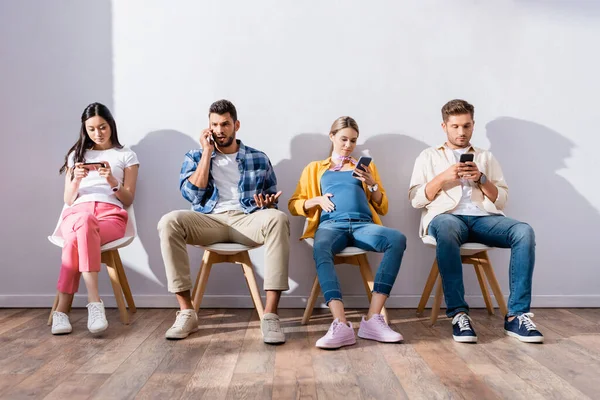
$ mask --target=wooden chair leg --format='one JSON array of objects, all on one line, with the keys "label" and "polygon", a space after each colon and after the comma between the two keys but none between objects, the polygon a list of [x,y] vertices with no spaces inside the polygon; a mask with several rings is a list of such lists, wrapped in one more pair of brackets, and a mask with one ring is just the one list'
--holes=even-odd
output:
[{"label": "wooden chair leg", "polygon": [[194,294],[192,300],[195,312],[198,312],[204,293],[212,265],[212,261],[213,255],[211,251],[205,250],[200,270],[198,276],[196,285],[193,290]]},{"label": "wooden chair leg", "polygon": [[117,270],[115,266],[115,262],[112,251],[108,251],[103,253],[102,254],[102,262],[106,264],[108,273],[113,290],[116,302],[119,310],[121,322],[126,325],[130,324],[129,323],[129,315],[125,303],[123,296],[123,290],[120,281],[119,275]]},{"label": "wooden chair leg", "polygon": [[490,295],[487,286],[486,282],[484,278],[481,264],[473,260],[473,266],[476,273],[487,310],[489,315],[494,315],[494,310]]},{"label": "wooden chair leg", "polygon": [[57,309],[57,308],[59,300],[59,294],[57,291],[54,301],[49,317],[47,324],[49,327],[52,323],[53,312]]},{"label": "wooden chair leg", "polygon": [[261,298],[259,289],[255,278],[254,271],[248,252],[244,250],[244,252],[238,254],[238,256],[241,261],[240,263],[252,298],[254,304],[258,314],[260,320],[262,320],[264,315],[264,309]]},{"label": "wooden chair leg", "polygon": [[489,283],[493,292],[503,317],[507,315],[508,313],[507,307],[499,284],[497,280],[486,250],[480,257],[479,261],[487,277]]},{"label": "wooden chair leg", "polygon": [[[374,279],[366,253],[358,256],[357,257],[361,274],[367,295],[370,303],[372,299],[372,292],[374,288]],[[387,311],[384,306],[381,311],[381,312],[384,317],[385,321],[389,324],[389,319]]]},{"label": "wooden chair leg", "polygon": [[438,274],[436,291],[432,308],[431,320],[431,324],[434,325],[436,322],[439,314],[441,302],[442,301],[443,289],[441,275]]},{"label": "wooden chair leg", "polygon": [[199,270],[199,272],[197,275],[196,280],[191,292],[191,299],[194,299],[197,289],[199,286],[200,278],[201,274],[200,273],[202,270],[206,260],[208,260],[209,255],[210,257],[210,252],[208,251],[204,251]]},{"label": "wooden chair leg", "polygon": [[422,315],[423,312],[426,306],[432,291],[435,285],[437,277],[439,274],[439,270],[438,268],[437,257],[434,261],[428,277],[417,309],[417,315]]},{"label": "wooden chair leg", "polygon": [[126,300],[129,310],[134,313],[137,311],[131,291],[120,256],[118,250],[114,250],[112,255],[115,262],[115,267],[118,273],[120,282],[122,287],[124,296]]},{"label": "wooden chair leg", "polygon": [[318,277],[315,277],[309,298],[308,298],[306,307],[303,316],[302,321],[302,325],[306,325],[311,317],[314,307],[316,301],[320,292],[320,287]]}]

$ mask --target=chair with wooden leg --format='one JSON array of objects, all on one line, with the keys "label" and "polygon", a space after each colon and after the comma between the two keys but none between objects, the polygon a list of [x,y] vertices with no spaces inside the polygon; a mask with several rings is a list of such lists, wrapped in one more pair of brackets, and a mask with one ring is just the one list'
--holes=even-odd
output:
[{"label": "chair with wooden leg", "polygon": [[[128,206],[126,210],[128,214],[128,221],[124,237],[111,242],[107,243],[101,247],[101,262],[107,266],[107,269],[120,315],[120,319],[123,324],[129,324],[129,317],[128,310],[134,313],[137,311],[120,257],[118,249],[127,246],[134,240],[137,235],[137,230],[133,206]],[[62,248],[64,245],[64,239],[60,231],[60,226],[62,219],[60,217],[58,223],[52,235],[48,237],[50,242]],[[57,293],[55,299],[48,321],[48,325],[52,325],[52,316],[58,305],[59,294]]]},{"label": "chair with wooden leg", "polygon": [[262,320],[264,313],[264,309],[261,298],[259,289],[254,274],[254,268],[250,259],[248,251],[256,247],[251,247],[236,243],[215,243],[215,244],[204,246],[196,246],[204,249],[204,253],[197,278],[191,295],[194,309],[198,313],[206,287],[209,275],[213,265],[220,263],[235,263],[240,264],[246,280],[252,299],[260,320]]},{"label": "chair with wooden leg", "polygon": [[[367,256],[368,252],[356,247],[347,247],[334,256],[334,265],[346,264],[358,266],[360,271],[363,282],[369,302],[371,301],[372,295],[372,291],[374,287],[374,279],[370,265]],[[317,299],[320,293],[320,287],[317,275],[316,276],[310,293],[302,320],[303,325],[307,324],[311,316]],[[306,238],[304,240],[312,249],[314,245],[314,238]],[[389,323],[387,311],[384,306],[382,311],[385,321]],[[306,230],[307,222],[305,222],[304,230]]]},{"label": "chair with wooden leg", "polygon": [[[494,294],[496,301],[503,316],[507,314],[507,307],[488,255],[488,251],[492,248],[479,243],[465,243],[460,248],[462,263],[473,265],[489,315],[494,315],[494,309],[486,281],[486,278]],[[432,308],[431,321],[432,326],[437,321],[443,294],[443,289],[438,267],[437,259],[435,259],[433,264],[417,309],[417,314],[422,314],[435,285],[436,290]],[[425,244],[431,247],[436,247],[436,240],[431,236],[427,236],[422,239]]]}]

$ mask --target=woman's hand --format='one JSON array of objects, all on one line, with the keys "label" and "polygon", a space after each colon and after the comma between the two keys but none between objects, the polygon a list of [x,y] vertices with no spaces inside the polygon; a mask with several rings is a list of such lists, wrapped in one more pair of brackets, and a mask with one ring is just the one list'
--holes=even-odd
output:
[{"label": "woman's hand", "polygon": [[100,176],[105,178],[110,186],[111,187],[115,187],[119,184],[118,183],[117,179],[112,175],[112,171],[110,165],[107,161],[102,161],[103,164],[104,162],[105,168],[101,167],[97,169]]},{"label": "woman's hand", "polygon": [[73,181],[78,182],[79,182],[84,178],[88,176],[88,172],[90,172],[85,168],[83,167],[83,163],[76,163],[73,168]]},{"label": "woman's hand", "polygon": [[356,169],[355,167],[354,173],[359,176],[353,176],[357,179],[365,183],[369,186],[373,186],[377,183],[376,182],[372,176],[367,166],[363,165],[361,165],[362,169],[357,167]]},{"label": "woman's hand", "polygon": [[334,196],[330,192],[322,196],[315,197],[304,202],[304,209],[308,210],[317,206],[319,206],[323,210],[327,212],[331,212],[335,210],[335,204],[329,199]]}]

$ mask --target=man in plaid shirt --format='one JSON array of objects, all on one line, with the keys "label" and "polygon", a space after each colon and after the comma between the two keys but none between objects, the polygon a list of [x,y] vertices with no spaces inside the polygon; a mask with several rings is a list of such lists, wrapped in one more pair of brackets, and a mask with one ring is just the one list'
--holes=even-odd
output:
[{"label": "man in plaid shirt", "polygon": [[232,242],[254,247],[265,245],[265,267],[264,288],[267,294],[265,312],[261,325],[261,329],[265,343],[284,343],[285,337],[280,326],[277,310],[281,292],[288,289],[289,237],[289,222],[286,214],[276,209],[277,200],[282,193],[276,189],[277,180],[272,166],[266,154],[243,144],[235,135],[240,127],[235,106],[227,100],[219,100],[211,105],[209,112],[209,127],[200,134],[201,149],[191,150],[185,156],[180,175],[180,187],[182,195],[192,204],[192,210],[173,211],[163,216],[158,225],[162,253],[168,281],[168,290],[176,295],[180,307],[174,325],[165,333],[168,339],[181,339],[198,330],[198,318],[192,306],[190,291],[192,285],[188,255],[186,245],[207,245],[223,242]]}]

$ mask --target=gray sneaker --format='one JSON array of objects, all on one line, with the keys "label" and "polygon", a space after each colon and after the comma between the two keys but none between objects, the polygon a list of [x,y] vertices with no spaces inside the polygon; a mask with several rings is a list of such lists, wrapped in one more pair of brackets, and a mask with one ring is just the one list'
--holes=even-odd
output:
[{"label": "gray sneaker", "polygon": [[278,315],[271,313],[264,314],[261,323],[261,330],[263,337],[264,342],[268,344],[279,344],[285,342],[285,336],[282,330],[280,325],[280,321]]},{"label": "gray sneaker", "polygon": [[189,336],[190,334],[199,330],[198,325],[198,317],[196,313],[193,309],[185,309],[187,310],[177,311],[176,316],[176,320],[170,329],[166,332],[165,337],[168,339],[183,339]]}]

